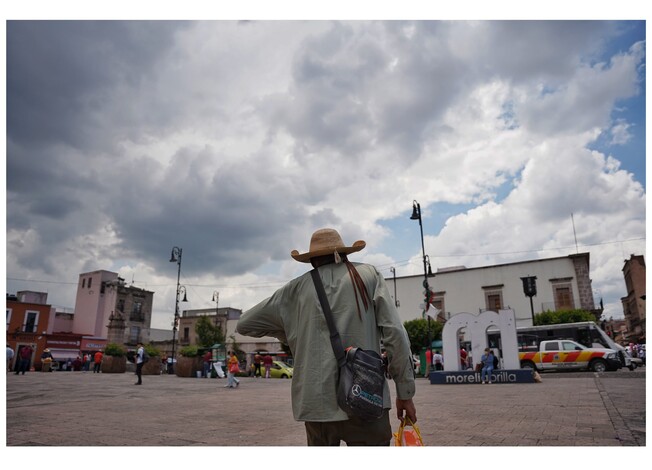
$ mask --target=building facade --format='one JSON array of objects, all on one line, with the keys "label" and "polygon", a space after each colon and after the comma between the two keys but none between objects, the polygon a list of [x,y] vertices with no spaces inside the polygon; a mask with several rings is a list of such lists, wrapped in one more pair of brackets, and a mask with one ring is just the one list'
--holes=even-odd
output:
[{"label": "building facade", "polygon": [[[48,335],[52,330],[55,310],[47,302],[47,293],[34,293],[43,295],[30,296],[22,292],[15,296],[6,295],[6,344],[15,351],[13,368],[22,348],[29,346],[33,349],[31,361],[31,367],[40,366],[40,355],[46,347]],[[27,300],[22,302],[21,298]]]},{"label": "building facade", "polygon": [[139,342],[148,343],[153,305],[153,292],[125,284],[124,280],[117,273],[102,270],[80,274],[76,299],[73,322],[73,332],[98,338],[106,338],[108,342],[114,342],[128,347],[134,346]]},{"label": "building facade", "polygon": [[6,344],[15,351],[13,368],[19,352],[24,346],[30,346],[33,350],[30,366],[39,371],[42,365],[41,355],[47,347],[55,361],[62,364],[76,359],[81,353],[82,347],[89,344],[89,339],[75,333],[57,330],[55,319],[57,314],[56,309],[47,303],[47,293],[28,291],[21,291],[15,296],[7,296],[6,305],[7,326],[6,331]]},{"label": "building facade", "polygon": [[[487,310],[513,309],[515,313],[517,326],[533,326],[533,315],[549,310],[583,309],[594,313],[598,322],[601,311],[596,309],[591,285],[589,253],[580,253],[567,256],[471,268],[461,266],[438,269],[434,276],[427,279],[433,295],[428,314],[434,320],[445,321],[452,315],[463,312],[477,313]],[[386,278],[390,292],[394,291],[399,304],[398,310],[403,322],[423,317],[424,295],[424,275]],[[524,294],[523,278],[536,277],[536,295],[531,299]]]},{"label": "building facade", "polygon": [[629,260],[626,260],[622,269],[627,293],[627,296],[621,298],[626,325],[625,341],[634,343],[645,342],[646,292],[646,273],[644,256],[632,254]]},{"label": "building facade", "polygon": [[232,350],[231,346],[234,340],[243,352],[248,353],[256,351],[276,352],[282,349],[280,343],[276,338],[272,337],[252,338],[254,337],[244,336],[236,332],[237,322],[242,314],[242,310],[229,307],[217,308],[217,316],[215,308],[188,310],[183,310],[179,323],[179,347],[190,345],[197,345],[198,341],[195,326],[199,318],[203,316],[209,317],[212,321],[217,323],[225,334],[225,342],[228,350]]}]

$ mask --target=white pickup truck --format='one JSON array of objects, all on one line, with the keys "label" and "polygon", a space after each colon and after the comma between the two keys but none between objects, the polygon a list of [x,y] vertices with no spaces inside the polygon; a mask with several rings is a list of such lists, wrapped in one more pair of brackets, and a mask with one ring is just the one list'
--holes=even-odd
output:
[{"label": "white pickup truck", "polygon": [[586,369],[596,372],[603,372],[607,370],[618,370],[622,365],[615,350],[600,348],[588,348],[574,341],[568,340],[545,340],[540,343],[538,351],[520,351],[519,356],[521,368],[533,368],[540,371]]}]

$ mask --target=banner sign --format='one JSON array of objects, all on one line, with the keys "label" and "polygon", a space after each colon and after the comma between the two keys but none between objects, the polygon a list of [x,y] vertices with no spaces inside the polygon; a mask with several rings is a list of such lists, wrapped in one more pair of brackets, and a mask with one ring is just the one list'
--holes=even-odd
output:
[{"label": "banner sign", "polygon": [[[437,371],[431,372],[429,377],[431,384],[482,384],[481,376],[481,372],[476,372],[469,369],[464,371]],[[533,371],[530,369],[495,369],[491,375],[492,384],[519,383],[534,383]]]}]

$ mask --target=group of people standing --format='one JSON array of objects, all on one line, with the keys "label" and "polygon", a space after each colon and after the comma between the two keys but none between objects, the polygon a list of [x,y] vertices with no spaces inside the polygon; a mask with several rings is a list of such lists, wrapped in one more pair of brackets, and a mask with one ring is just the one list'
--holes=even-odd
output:
[{"label": "group of people standing", "polygon": [[[497,368],[498,359],[490,348],[486,348],[479,362],[476,366],[476,371],[481,373],[482,384],[492,384],[491,378],[494,368]],[[438,349],[433,354],[432,349],[428,348],[425,353],[426,365],[425,377],[428,378],[431,370],[443,370],[443,357]],[[461,370],[466,370],[471,367],[472,360],[470,355],[465,348],[461,347],[459,353]]]},{"label": "group of people standing", "polygon": [[[7,345],[6,348],[7,372],[13,371],[16,375],[20,374],[24,375],[28,371],[32,370],[32,359],[35,349],[32,345],[25,345],[19,348],[17,355],[11,347]],[[77,371],[89,371],[91,363],[94,363],[93,372],[100,373],[103,354],[100,350],[94,353],[88,353],[78,356],[74,359],[70,358],[62,362],[62,370]],[[45,348],[40,356],[42,371],[52,371],[55,360],[49,348]],[[16,360],[12,369],[12,364],[16,356]]]},{"label": "group of people standing", "polygon": [[[31,359],[34,349],[30,345],[26,345],[19,349],[17,359],[15,364],[14,371],[16,375],[20,374],[24,375],[26,371],[30,370],[30,365]],[[11,362],[15,355],[13,350],[7,345],[7,372],[11,371]]]},{"label": "group of people standing", "polygon": [[431,348],[427,348],[425,354],[426,362],[425,377],[429,377],[430,371],[433,370],[443,370],[443,356],[439,350],[435,350],[434,355]]},{"label": "group of people standing", "polygon": [[262,377],[262,367],[265,371],[265,378],[271,378],[271,369],[273,364],[273,360],[271,356],[267,354],[263,356],[259,354],[255,354],[254,359],[252,364],[253,368],[253,373],[252,371],[254,377]]}]

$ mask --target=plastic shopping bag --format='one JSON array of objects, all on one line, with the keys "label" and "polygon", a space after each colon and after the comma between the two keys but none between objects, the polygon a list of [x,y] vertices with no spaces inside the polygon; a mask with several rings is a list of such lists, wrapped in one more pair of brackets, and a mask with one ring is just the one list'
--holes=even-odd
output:
[{"label": "plastic shopping bag", "polygon": [[412,422],[409,418],[405,417],[396,433],[393,433],[395,446],[424,446],[418,426]]}]

